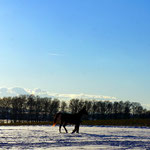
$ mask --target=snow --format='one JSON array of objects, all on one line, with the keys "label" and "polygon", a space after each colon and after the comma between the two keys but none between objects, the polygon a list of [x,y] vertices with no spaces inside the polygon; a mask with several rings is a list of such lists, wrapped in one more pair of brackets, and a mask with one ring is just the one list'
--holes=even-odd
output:
[{"label": "snow", "polygon": [[[67,150],[71,149],[72,150],[76,149],[89,150],[122,150],[126,149],[131,150],[146,150],[150,149],[150,128],[123,127],[101,126],[81,126],[80,128],[80,132],[79,134],[75,133],[76,134],[66,133],[59,133],[58,130],[58,126],[53,127],[51,126],[0,126],[0,149],[15,149],[13,150],[22,149],[33,149],[37,150],[48,149],[56,150],[54,149],[61,150]],[[73,130],[74,126],[67,126],[68,131],[70,132]],[[64,131],[63,128],[62,131]]]}]

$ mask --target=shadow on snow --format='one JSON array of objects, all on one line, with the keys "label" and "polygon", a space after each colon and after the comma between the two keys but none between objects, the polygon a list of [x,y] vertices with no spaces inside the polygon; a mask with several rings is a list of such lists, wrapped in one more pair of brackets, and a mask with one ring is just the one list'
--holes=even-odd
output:
[{"label": "shadow on snow", "polygon": [[[46,141],[35,143],[25,142],[15,143],[0,143],[0,147],[10,148],[15,147],[23,147],[24,149],[27,148],[32,148],[37,147],[35,148],[42,147],[60,147],[65,146],[69,147],[76,146],[87,146],[96,145],[117,146],[119,147],[122,149],[131,148],[146,148],[146,149],[150,147],[150,142],[148,141],[141,141],[141,138],[144,139],[144,137],[130,136],[122,136],[112,135],[114,136],[108,135],[102,135],[92,134],[83,133],[79,134],[63,134],[64,138],[65,139],[61,138],[58,139],[58,136],[55,140],[55,135],[53,139],[50,136],[49,139],[46,135]],[[88,140],[83,141],[83,139],[84,137],[88,137]],[[80,142],[80,137],[82,140]],[[75,139],[79,139],[78,141]],[[120,147],[124,147],[125,148],[122,148]],[[73,137],[73,139],[70,138]],[[42,136],[41,139],[43,138]]]}]

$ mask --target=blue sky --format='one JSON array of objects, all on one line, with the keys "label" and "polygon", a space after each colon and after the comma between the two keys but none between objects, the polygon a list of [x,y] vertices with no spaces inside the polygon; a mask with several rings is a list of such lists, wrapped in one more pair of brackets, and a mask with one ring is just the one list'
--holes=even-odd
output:
[{"label": "blue sky", "polygon": [[39,88],[58,93],[84,93],[91,94],[106,95],[118,97],[123,100],[137,101],[143,103],[149,104],[150,96],[150,57],[150,27],[150,0],[94,0],[71,0],[33,0],[29,1],[25,0],[0,0],[0,79],[0,87],[20,87],[33,89],[35,88]]}]

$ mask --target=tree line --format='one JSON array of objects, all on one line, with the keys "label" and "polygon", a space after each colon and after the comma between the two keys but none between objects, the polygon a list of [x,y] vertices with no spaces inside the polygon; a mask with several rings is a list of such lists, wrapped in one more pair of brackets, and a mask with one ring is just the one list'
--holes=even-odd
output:
[{"label": "tree line", "polygon": [[52,121],[54,116],[58,111],[70,113],[76,113],[86,106],[89,115],[84,118],[85,119],[89,120],[110,119],[119,119],[138,118],[150,118],[150,111],[146,109],[144,109],[140,103],[134,102],[124,101],[126,102],[120,101],[114,101],[116,102],[106,101],[89,100],[79,99],[72,99],[69,101],[62,101],[58,99],[54,98],[55,99],[46,97],[44,98],[38,96],[30,95],[20,95],[20,96],[0,98],[0,118],[1,120],[5,120],[8,122],[28,122],[26,121],[31,122],[36,121],[34,122],[45,121]]}]

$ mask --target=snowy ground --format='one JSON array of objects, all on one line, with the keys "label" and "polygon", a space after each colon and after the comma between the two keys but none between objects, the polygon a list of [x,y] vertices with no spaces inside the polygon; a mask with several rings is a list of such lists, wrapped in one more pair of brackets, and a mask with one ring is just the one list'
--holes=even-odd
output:
[{"label": "snowy ground", "polygon": [[[58,126],[53,127],[49,126],[0,126],[0,149],[33,149],[37,150],[48,149],[56,150],[54,149],[63,150],[61,149],[70,150],[76,149],[89,150],[126,150],[124,149],[132,150],[130,149],[139,150],[150,150],[150,128],[119,127],[93,126],[81,126],[80,129],[80,134],[74,134],[58,133]],[[73,129],[73,126],[68,126],[67,128],[70,133]]]}]

